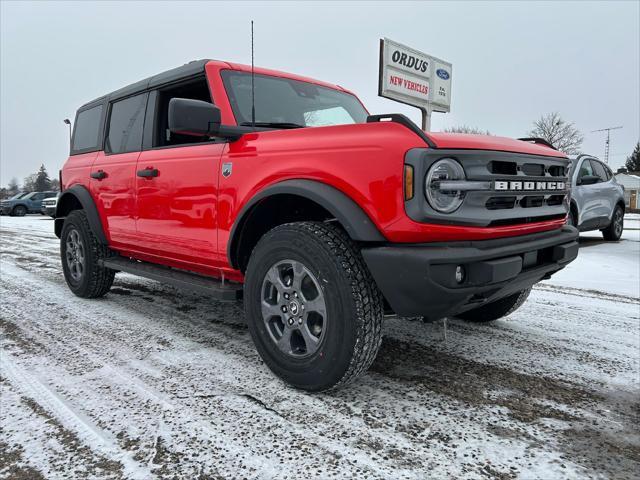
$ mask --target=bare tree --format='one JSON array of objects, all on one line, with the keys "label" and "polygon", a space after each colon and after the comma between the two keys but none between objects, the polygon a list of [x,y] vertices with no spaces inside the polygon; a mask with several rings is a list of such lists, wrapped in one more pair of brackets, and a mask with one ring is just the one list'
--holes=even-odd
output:
[{"label": "bare tree", "polygon": [[528,136],[541,138],[552,144],[557,149],[567,154],[574,155],[581,153],[581,146],[584,138],[580,131],[575,127],[574,123],[570,123],[563,120],[558,112],[553,112],[543,116],[534,123],[534,127],[528,134]]},{"label": "bare tree", "polygon": [[7,189],[9,196],[12,196],[16,194],[20,191],[20,186],[18,182],[17,178],[14,177],[9,181]]},{"label": "bare tree", "polygon": [[444,129],[444,132],[449,133],[457,133],[474,134],[489,135],[493,135],[487,130],[482,130],[476,127],[472,127],[465,125],[461,125],[452,127]]}]

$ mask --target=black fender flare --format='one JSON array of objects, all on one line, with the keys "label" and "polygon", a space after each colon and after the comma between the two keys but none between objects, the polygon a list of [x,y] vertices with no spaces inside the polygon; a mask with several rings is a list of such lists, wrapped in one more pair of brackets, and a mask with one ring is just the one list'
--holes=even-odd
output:
[{"label": "black fender flare", "polygon": [[75,185],[64,191],[58,200],[56,208],[55,229],[56,236],[60,238],[65,218],[70,211],[74,210],[73,206],[79,204],[86,213],[91,230],[96,236],[100,243],[107,246],[108,244],[96,205],[88,189],[81,185]]},{"label": "black fender flare", "polygon": [[309,199],[322,207],[335,217],[353,240],[367,242],[385,242],[386,240],[369,217],[357,203],[341,191],[327,184],[315,180],[293,179],[276,183],[261,190],[250,199],[240,211],[231,229],[227,249],[227,256],[231,266],[237,269],[237,244],[246,221],[250,215],[251,210],[263,200],[274,195],[285,194],[295,195]]}]

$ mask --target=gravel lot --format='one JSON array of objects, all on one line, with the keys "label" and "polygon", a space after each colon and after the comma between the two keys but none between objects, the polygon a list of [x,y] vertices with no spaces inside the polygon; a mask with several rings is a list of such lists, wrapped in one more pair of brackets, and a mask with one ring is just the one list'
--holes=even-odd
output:
[{"label": "gravel lot", "polygon": [[445,341],[443,322],[425,323],[404,319],[388,319],[382,348],[369,374],[355,384],[338,392],[310,395],[291,389],[272,376],[255,352],[239,305],[220,303],[120,273],[111,292],[104,299],[86,301],[73,296],[64,283],[51,219],[39,216],[0,217],[0,395],[0,477],[26,479],[53,478],[274,478],[561,478],[637,478],[640,467],[640,281],[640,232],[637,217],[629,217],[623,242],[613,244],[600,243],[598,233],[583,236],[580,257],[556,278],[537,286],[524,308],[491,326],[475,326],[450,318]]}]

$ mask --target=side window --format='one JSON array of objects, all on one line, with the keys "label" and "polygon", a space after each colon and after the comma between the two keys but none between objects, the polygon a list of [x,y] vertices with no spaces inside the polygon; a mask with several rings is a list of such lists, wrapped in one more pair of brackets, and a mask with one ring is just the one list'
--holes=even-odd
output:
[{"label": "side window", "polygon": [[601,180],[599,181],[606,182],[608,179],[608,177],[605,169],[602,163],[598,162],[600,161],[591,160],[592,167],[594,172],[594,175],[599,176]]},{"label": "side window", "polygon": [[593,172],[590,161],[588,159],[583,161],[580,167],[578,178],[579,179],[585,176],[589,176],[593,175]]},{"label": "side window", "polygon": [[168,109],[169,101],[173,98],[181,98],[194,99],[213,103],[211,97],[206,79],[203,77],[198,79],[167,88],[159,89],[158,94],[155,112],[153,140],[153,147],[162,147],[196,143],[209,141],[211,139],[204,137],[200,139],[189,135],[182,135],[173,133],[168,130]]},{"label": "side window", "polygon": [[34,195],[31,198],[32,201],[39,201],[43,199],[44,197],[44,193],[38,193]]},{"label": "side window", "polygon": [[111,109],[107,139],[105,145],[105,152],[115,154],[137,151],[141,151],[144,120],[148,93],[144,93],[118,101],[112,104]]},{"label": "side window", "polygon": [[99,150],[98,144],[100,135],[100,128],[103,106],[99,105],[88,109],[79,111],[76,118],[73,136],[72,148],[72,152],[90,151],[90,149]]}]

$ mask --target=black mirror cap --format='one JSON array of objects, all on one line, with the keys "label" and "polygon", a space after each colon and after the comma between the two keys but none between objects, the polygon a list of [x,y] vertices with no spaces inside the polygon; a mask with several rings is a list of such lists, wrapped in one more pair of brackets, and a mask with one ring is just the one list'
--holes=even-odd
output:
[{"label": "black mirror cap", "polygon": [[221,113],[219,108],[212,104],[204,101],[192,99],[178,98],[173,98],[169,101],[168,112],[168,124],[169,130],[173,133],[198,137],[211,136],[216,136],[220,130],[221,118]]},{"label": "black mirror cap", "polygon": [[591,185],[599,182],[600,181],[600,177],[599,176],[591,175],[586,175],[582,177],[581,176],[579,184],[582,185]]}]

